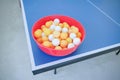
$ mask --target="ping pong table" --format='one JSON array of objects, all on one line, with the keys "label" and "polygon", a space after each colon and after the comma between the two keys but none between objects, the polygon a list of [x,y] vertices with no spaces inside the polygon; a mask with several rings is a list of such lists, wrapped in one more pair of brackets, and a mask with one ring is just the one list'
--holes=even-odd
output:
[{"label": "ping pong table", "polygon": [[[120,1],[118,0],[28,0],[20,0],[22,10],[25,29],[28,45],[30,56],[31,63],[32,69],[33,74],[36,74],[44,72],[50,70],[54,69],[70,64],[97,56],[115,50],[120,49],[120,9],[119,11],[120,5],[119,6]],[[32,38],[31,34],[31,30],[34,23],[39,19],[45,16],[52,15],[54,14],[60,14],[64,15],[69,16],[81,22],[85,29],[86,33],[85,39],[81,45],[80,45],[76,51],[71,54],[67,56],[59,57],[51,56],[46,54],[39,49],[35,42]]]}]

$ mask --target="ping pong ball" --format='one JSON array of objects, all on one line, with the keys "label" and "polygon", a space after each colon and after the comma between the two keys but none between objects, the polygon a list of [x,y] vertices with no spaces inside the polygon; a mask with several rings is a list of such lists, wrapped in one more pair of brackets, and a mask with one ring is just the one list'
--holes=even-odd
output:
[{"label": "ping pong ball", "polygon": [[61,40],[60,45],[62,48],[66,48],[68,44],[69,43],[65,40]]},{"label": "ping pong ball", "polygon": [[47,21],[45,24],[45,25],[48,29],[52,23],[52,21]]},{"label": "ping pong ball", "polygon": [[54,39],[53,38],[52,43],[54,46],[58,46],[60,44],[60,40],[58,39]]},{"label": "ping pong ball", "polygon": [[77,27],[73,26],[71,26],[72,32],[74,33],[78,33],[79,31],[79,29]]},{"label": "ping pong ball", "polygon": [[82,33],[80,32],[78,32],[77,35],[78,38],[81,38],[82,37]]},{"label": "ping pong ball", "polygon": [[68,37],[68,33],[63,33],[63,31],[60,35],[60,39],[67,39]]},{"label": "ping pong ball", "polygon": [[44,45],[42,46],[49,47],[51,46],[51,43],[48,41],[44,41],[42,44]]},{"label": "ping pong ball", "polygon": [[68,32],[68,28],[64,27],[63,29],[62,27],[62,32]]},{"label": "ping pong ball", "polygon": [[37,41],[40,43],[42,43],[42,38],[38,38]]},{"label": "ping pong ball", "polygon": [[61,50],[63,49],[59,46],[56,46],[55,49],[57,50]]},{"label": "ping pong ball", "polygon": [[47,27],[44,25],[42,25],[41,27],[41,31],[42,30]]},{"label": "ping pong ball", "polygon": [[37,38],[41,37],[42,32],[41,29],[37,29],[34,33],[34,36]]},{"label": "ping pong ball", "polygon": [[54,30],[56,26],[54,25],[55,24],[51,25],[49,29],[52,30]]},{"label": "ping pong ball", "polygon": [[43,38],[45,35],[45,33],[43,31],[41,35],[42,35]]},{"label": "ping pong ball", "polygon": [[69,42],[67,43],[72,43],[72,40],[69,36],[66,40]]},{"label": "ping pong ball", "polygon": [[45,36],[43,37],[42,38],[43,43],[44,41],[48,41],[48,37],[47,36]]},{"label": "ping pong ball", "polygon": [[73,48],[75,45],[73,43],[69,43],[67,48]]},{"label": "ping pong ball", "polygon": [[62,30],[60,26],[56,26],[55,29],[55,31],[61,31]]},{"label": "ping pong ball", "polygon": [[48,37],[49,40],[52,41],[54,39],[53,34],[50,34]]},{"label": "ping pong ball", "polygon": [[60,21],[57,17],[55,20],[54,18],[54,24],[56,25],[60,23]]},{"label": "ping pong ball", "polygon": [[54,49],[55,47],[50,40],[51,45],[50,43],[50,48]]},{"label": "ping pong ball", "polygon": [[44,32],[45,35],[47,36],[51,34],[51,30],[49,29],[45,29]]},{"label": "ping pong ball", "polygon": [[74,33],[70,33],[70,38],[74,39],[75,37],[76,39],[76,34]]},{"label": "ping pong ball", "polygon": [[59,23],[58,26],[61,26],[59,27],[63,28],[63,24],[61,23]]},{"label": "ping pong ball", "polygon": [[60,36],[60,32],[58,31],[54,31],[53,34],[54,37],[57,38]]},{"label": "ping pong ball", "polygon": [[67,22],[63,22],[64,27],[65,27],[69,28],[70,27],[68,23]]},{"label": "ping pong ball", "polygon": [[74,38],[73,41],[74,44],[76,45],[80,44],[81,41],[80,38]]}]

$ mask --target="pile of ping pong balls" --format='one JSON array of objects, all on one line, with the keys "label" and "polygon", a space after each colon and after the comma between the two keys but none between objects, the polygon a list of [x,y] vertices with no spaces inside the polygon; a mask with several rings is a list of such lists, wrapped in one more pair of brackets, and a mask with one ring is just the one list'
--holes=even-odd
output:
[{"label": "pile of ping pong balls", "polygon": [[45,23],[45,24],[40,27],[41,28],[35,30],[34,35],[35,39],[41,44],[46,47],[54,49],[59,50],[65,49],[72,48],[75,46],[80,44],[81,43],[81,39],[82,35],[78,28],[76,27],[78,26],[70,25],[66,22],[62,22],[62,24],[58,18],[53,19],[55,20],[50,20],[46,22]]}]

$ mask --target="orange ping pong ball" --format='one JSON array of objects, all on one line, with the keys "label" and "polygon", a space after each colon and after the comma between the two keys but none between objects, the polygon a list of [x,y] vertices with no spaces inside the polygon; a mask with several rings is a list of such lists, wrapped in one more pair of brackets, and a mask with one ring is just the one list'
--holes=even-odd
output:
[{"label": "orange ping pong ball", "polygon": [[68,44],[69,43],[65,40],[61,40],[60,45],[62,48],[66,48]]},{"label": "orange ping pong ball", "polygon": [[55,49],[57,50],[61,50],[63,49],[59,46],[56,46]]},{"label": "orange ping pong ball", "polygon": [[34,33],[34,36],[37,38],[41,37],[42,32],[41,29],[37,29]]},{"label": "orange ping pong ball", "polygon": [[68,23],[67,22],[63,22],[63,26],[69,28],[70,27]]},{"label": "orange ping pong ball", "polygon": [[49,41],[45,41],[41,44],[43,44],[43,46],[50,48],[51,44]]},{"label": "orange ping pong ball", "polygon": [[37,41],[40,43],[42,43],[42,38],[38,38]]},{"label": "orange ping pong ball", "polygon": [[43,36],[42,39],[43,43],[45,41],[48,41],[48,37],[47,36]]},{"label": "orange ping pong ball", "polygon": [[74,33],[78,33],[79,31],[79,29],[77,27],[73,26],[71,26],[72,32]]},{"label": "orange ping pong ball", "polygon": [[46,28],[44,31],[44,33],[46,36],[50,35],[52,31],[50,29]]},{"label": "orange ping pong ball", "polygon": [[41,28],[42,29],[46,27],[45,25],[42,25]]},{"label": "orange ping pong ball", "polygon": [[78,32],[77,35],[78,38],[81,38],[82,37],[82,33],[80,32]]},{"label": "orange ping pong ball", "polygon": [[64,27],[62,23],[59,23],[58,26],[60,26],[62,29]]},{"label": "orange ping pong ball", "polygon": [[52,25],[53,21],[47,21],[45,24],[46,27],[48,28]]},{"label": "orange ping pong ball", "polygon": [[66,39],[68,43],[72,43],[72,39],[69,37]]},{"label": "orange ping pong ball", "polygon": [[60,32],[58,31],[54,31],[53,33],[53,37],[58,38],[60,36]]},{"label": "orange ping pong ball", "polygon": [[67,39],[68,37],[68,33],[63,33],[63,31],[60,35],[60,39]]}]

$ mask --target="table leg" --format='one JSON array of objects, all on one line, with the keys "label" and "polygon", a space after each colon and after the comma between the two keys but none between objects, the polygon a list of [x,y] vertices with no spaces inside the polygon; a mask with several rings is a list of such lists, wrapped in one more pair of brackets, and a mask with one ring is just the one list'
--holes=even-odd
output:
[{"label": "table leg", "polygon": [[21,4],[20,0],[18,0],[20,8],[21,8]]},{"label": "table leg", "polygon": [[57,68],[54,69],[54,74],[57,74]]},{"label": "table leg", "polygon": [[120,52],[120,49],[119,49],[116,54],[117,56]]}]

